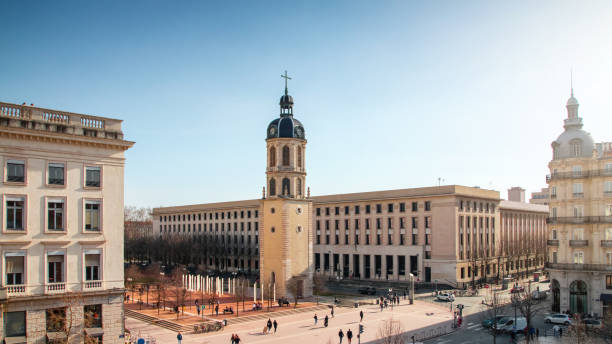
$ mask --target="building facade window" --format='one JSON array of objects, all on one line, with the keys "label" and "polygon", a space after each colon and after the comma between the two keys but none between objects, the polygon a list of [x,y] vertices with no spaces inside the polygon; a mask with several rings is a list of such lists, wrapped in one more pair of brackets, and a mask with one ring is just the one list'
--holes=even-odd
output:
[{"label": "building facade window", "polygon": [[271,147],[269,151],[269,166],[271,167],[275,167],[276,165],[276,151],[275,147]]},{"label": "building facade window", "polygon": [[[96,232],[101,230],[101,201],[85,201],[85,231],[96,231]],[[183,223],[183,231],[185,230],[185,226]]]},{"label": "building facade window", "polygon": [[274,178],[271,178],[269,182],[269,188],[268,192],[270,196],[275,196],[276,194],[276,183]]},{"label": "building facade window", "polygon": [[288,146],[283,146],[282,151],[282,165],[285,166],[289,166],[290,164],[290,150]]},{"label": "building facade window", "polygon": [[25,197],[6,197],[6,205],[5,209],[6,213],[6,229],[8,230],[23,231],[25,228]]},{"label": "building facade window", "polygon": [[101,280],[100,269],[100,260],[101,256],[100,254],[100,250],[86,250],[85,253],[85,281],[96,281]]},{"label": "building facade window", "polygon": [[297,149],[297,166],[301,168],[303,164],[302,163],[302,148],[298,146]]},{"label": "building facade window", "polygon": [[48,166],[48,184],[51,185],[64,185],[65,183],[65,167],[63,163],[49,163]]},{"label": "building facade window", "polygon": [[25,284],[25,252],[11,252],[5,254],[5,263],[6,281],[6,285],[21,285]]},{"label": "building facade window", "polygon": [[85,169],[85,186],[88,187],[92,187],[99,188],[101,185],[101,168],[98,166],[86,166]]},{"label": "building facade window", "polygon": [[584,253],[581,251],[576,251],[578,252],[574,252],[573,257],[573,263],[576,264],[583,264],[584,262]]},{"label": "building facade window", "polygon": [[49,252],[47,258],[48,267],[47,276],[47,283],[60,283],[65,281],[64,274],[64,261],[65,257],[63,252]]},{"label": "building facade window", "polygon": [[25,181],[25,160],[16,160],[8,159],[6,166],[6,182],[22,183],[26,182]]},{"label": "building facade window", "polygon": [[64,201],[61,199],[49,199],[47,202],[47,229],[50,231],[65,231]]}]

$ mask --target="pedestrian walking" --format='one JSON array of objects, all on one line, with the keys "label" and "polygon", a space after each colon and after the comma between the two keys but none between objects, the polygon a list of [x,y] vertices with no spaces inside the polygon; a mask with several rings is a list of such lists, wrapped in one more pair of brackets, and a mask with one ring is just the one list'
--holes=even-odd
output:
[{"label": "pedestrian walking", "polygon": [[346,334],[347,338],[348,344],[351,344],[352,339],[353,335],[352,331],[349,329],[348,329]]},{"label": "pedestrian walking", "polygon": [[318,317],[316,313],[315,312],[314,319],[314,325],[316,326],[318,321]]},{"label": "pedestrian walking", "polygon": [[218,315],[219,307],[218,303],[216,306],[215,304],[215,310],[217,317]]},{"label": "pedestrian walking", "polygon": [[539,337],[539,328],[536,328],[536,337]]},{"label": "pedestrian walking", "polygon": [[182,338],[182,336],[181,332],[178,332],[177,337],[178,344],[181,344],[183,336]]},{"label": "pedestrian walking", "polygon": [[331,316],[334,317],[334,306],[332,306],[331,309]]},{"label": "pedestrian walking", "polygon": [[561,327],[559,327],[559,336],[562,337],[563,335],[563,328]]},{"label": "pedestrian walking", "polygon": [[241,340],[239,336],[238,335],[237,333],[235,336],[235,344],[239,344]]},{"label": "pedestrian walking", "polygon": [[328,325],[328,323],[329,319],[327,315],[326,315],[324,319],[324,326],[327,327]]},{"label": "pedestrian walking", "polygon": [[381,313],[383,310],[383,308],[384,306],[382,302],[380,303],[380,307]]},{"label": "pedestrian walking", "polygon": [[231,344],[235,344],[236,335],[234,334],[232,334],[231,337]]},{"label": "pedestrian walking", "polygon": [[342,344],[342,339],[343,341],[344,334],[341,328],[338,333],[339,339],[339,343]]},{"label": "pedestrian walking", "polygon": [[270,318],[269,318],[267,322],[268,333],[269,331],[270,333],[272,326],[272,322]]},{"label": "pedestrian walking", "polygon": [[361,309],[359,314],[360,316],[360,322],[362,322],[364,314],[362,310]]},{"label": "pedestrian walking", "polygon": [[275,320],[273,321],[274,333],[276,333],[278,325],[277,321]]}]

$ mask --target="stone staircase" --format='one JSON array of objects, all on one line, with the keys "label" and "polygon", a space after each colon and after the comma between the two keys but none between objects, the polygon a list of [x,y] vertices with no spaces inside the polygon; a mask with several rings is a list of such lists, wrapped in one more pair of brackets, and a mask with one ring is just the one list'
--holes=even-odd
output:
[{"label": "stone staircase", "polygon": [[278,311],[271,313],[263,313],[244,317],[230,318],[227,319],[227,326],[232,325],[254,321],[263,320],[267,320],[268,318],[277,317],[296,314],[307,312],[313,312],[325,310],[329,309],[328,305],[321,304],[309,307],[284,310],[285,311]]},{"label": "stone staircase", "polygon": [[160,319],[144,314],[135,311],[129,310],[125,310],[125,316],[129,317],[164,328],[175,332],[179,332],[188,333],[193,331],[193,325],[181,325],[171,321]]}]

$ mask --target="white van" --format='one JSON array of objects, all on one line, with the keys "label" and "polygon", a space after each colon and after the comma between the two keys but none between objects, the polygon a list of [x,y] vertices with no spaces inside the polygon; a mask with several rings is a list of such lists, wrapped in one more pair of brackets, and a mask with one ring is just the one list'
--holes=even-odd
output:
[{"label": "white van", "polygon": [[527,322],[525,317],[516,317],[516,325],[514,317],[508,317],[499,321],[498,323],[494,325],[494,329],[499,332],[513,333],[523,332],[526,327],[527,329]]}]

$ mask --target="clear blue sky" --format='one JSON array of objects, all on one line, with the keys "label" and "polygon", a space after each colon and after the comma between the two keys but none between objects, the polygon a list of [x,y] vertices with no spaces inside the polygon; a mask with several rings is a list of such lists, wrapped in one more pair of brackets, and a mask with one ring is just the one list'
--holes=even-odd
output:
[{"label": "clear blue sky", "polygon": [[109,1],[41,2],[4,0],[0,4],[2,16],[0,67],[0,100],[14,103],[29,102],[39,106],[124,119],[125,138],[137,142],[127,153],[125,203],[145,207],[258,198],[265,181],[265,133],[268,123],[278,115],[278,100],[284,88],[280,74],[286,69],[293,78],[288,87],[296,102],[295,114],[306,125],[308,185],[314,195],[437,185],[438,176],[447,183],[498,189],[505,198],[507,187],[519,185],[533,191],[545,186],[551,143],[561,132],[569,90],[570,68],[574,69],[574,89],[585,125],[596,141],[612,141],[612,101],[612,1],[481,1],[360,1],[217,1]]}]

